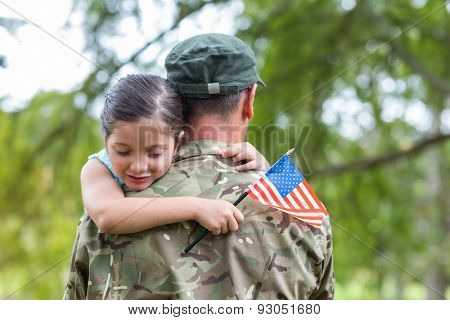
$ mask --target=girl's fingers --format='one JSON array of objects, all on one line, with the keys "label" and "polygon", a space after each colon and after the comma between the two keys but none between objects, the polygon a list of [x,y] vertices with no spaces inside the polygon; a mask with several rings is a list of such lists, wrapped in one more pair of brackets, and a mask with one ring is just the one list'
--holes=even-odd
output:
[{"label": "girl's fingers", "polygon": [[234,217],[231,217],[228,221],[228,229],[229,231],[236,232],[238,229],[238,223]]},{"label": "girl's fingers", "polygon": [[211,230],[212,234],[216,236],[220,235],[221,231],[221,230],[220,228],[216,228]]},{"label": "girl's fingers", "polygon": [[225,224],[221,226],[221,231],[220,233],[224,234],[229,232],[228,228],[228,224]]},{"label": "girl's fingers", "polygon": [[241,223],[244,219],[244,215],[242,214],[240,210],[235,207],[235,208],[233,212],[234,217],[237,222],[237,223]]},{"label": "girl's fingers", "polygon": [[238,154],[233,157],[233,161],[236,162],[243,160],[245,160],[250,161],[255,159],[249,157],[251,156],[246,152],[242,152]]},{"label": "girl's fingers", "polygon": [[232,157],[240,153],[242,149],[242,144],[238,143],[237,144],[233,144],[226,147],[226,148],[219,151],[220,155],[224,158],[227,158]]},{"label": "girl's fingers", "polygon": [[246,163],[242,165],[236,166],[235,169],[237,171],[243,171],[252,170],[256,168],[256,160],[252,160],[252,161]]}]

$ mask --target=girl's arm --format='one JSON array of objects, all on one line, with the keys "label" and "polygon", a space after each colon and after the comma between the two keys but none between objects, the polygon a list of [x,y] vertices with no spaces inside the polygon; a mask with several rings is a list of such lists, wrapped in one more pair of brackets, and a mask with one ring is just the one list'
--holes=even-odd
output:
[{"label": "girl's arm", "polygon": [[217,153],[224,158],[228,158],[232,157],[234,162],[243,161],[246,163],[235,167],[235,171],[257,170],[265,172],[269,170],[270,166],[269,162],[265,158],[253,145],[247,142],[237,143],[229,145],[224,149],[221,150]]},{"label": "girl's arm", "polygon": [[126,198],[120,186],[111,175],[108,169],[98,161],[90,160],[84,166],[81,172],[81,184],[83,201],[85,208],[99,229],[106,233],[118,234],[138,232],[147,229],[162,225],[191,220],[196,220],[215,235],[232,231],[237,231],[238,225],[243,219],[242,213],[229,202],[222,200],[212,200],[193,197],[151,198]]}]

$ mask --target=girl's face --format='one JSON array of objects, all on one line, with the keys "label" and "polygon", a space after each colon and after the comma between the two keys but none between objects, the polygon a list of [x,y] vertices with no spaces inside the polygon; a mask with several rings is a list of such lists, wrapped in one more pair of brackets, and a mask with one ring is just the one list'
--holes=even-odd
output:
[{"label": "girl's face", "polygon": [[175,152],[176,144],[175,138],[171,135],[167,125],[150,119],[141,118],[139,121],[133,122],[118,121],[112,132],[106,140],[106,148],[110,158],[114,171],[130,189],[137,191],[144,190],[159,178],[164,175],[170,166]]}]

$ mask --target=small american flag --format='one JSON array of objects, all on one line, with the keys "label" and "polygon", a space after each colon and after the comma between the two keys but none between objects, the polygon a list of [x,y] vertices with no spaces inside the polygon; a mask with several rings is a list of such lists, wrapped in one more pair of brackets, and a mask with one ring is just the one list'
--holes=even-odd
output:
[{"label": "small american flag", "polygon": [[289,156],[290,151],[283,156],[268,170],[266,174],[257,181],[254,185],[250,186],[247,192],[253,199],[265,205],[271,206],[281,210],[305,222],[315,226],[321,226],[324,216],[329,216],[327,211]]}]

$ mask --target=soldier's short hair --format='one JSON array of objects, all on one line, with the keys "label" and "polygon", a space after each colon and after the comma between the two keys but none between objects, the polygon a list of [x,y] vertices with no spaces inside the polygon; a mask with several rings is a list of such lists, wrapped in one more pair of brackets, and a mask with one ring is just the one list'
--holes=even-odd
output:
[{"label": "soldier's short hair", "polygon": [[187,108],[187,112],[190,119],[194,119],[206,115],[213,115],[218,117],[222,120],[226,121],[236,110],[238,106],[240,101],[246,93],[247,89],[244,89],[235,94],[223,95],[217,96],[205,99],[206,98],[195,98],[185,97],[185,103]]}]

